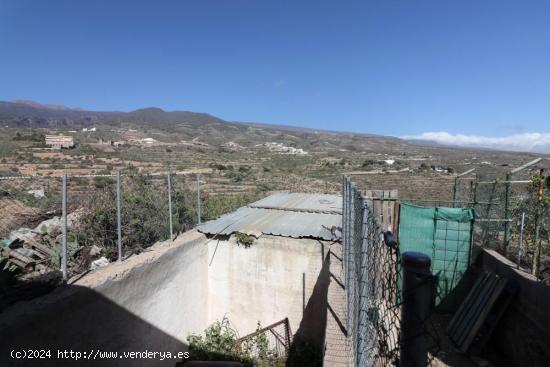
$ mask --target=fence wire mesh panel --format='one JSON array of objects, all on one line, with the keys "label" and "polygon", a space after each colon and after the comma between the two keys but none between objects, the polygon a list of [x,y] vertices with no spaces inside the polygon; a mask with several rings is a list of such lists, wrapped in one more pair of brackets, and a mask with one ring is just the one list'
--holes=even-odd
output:
[{"label": "fence wire mesh panel", "polygon": [[[378,221],[381,213],[375,213],[366,199],[349,178],[345,177],[342,184],[343,204],[343,252],[347,311],[346,328],[348,332],[348,350],[353,366],[398,366],[400,354],[400,336],[401,308],[398,283],[400,268],[399,252],[397,246],[387,245],[384,241],[384,232]],[[426,338],[431,353],[427,363],[435,366],[435,361],[431,356],[436,354],[439,340],[428,319],[422,320],[423,330],[418,333]]]},{"label": "fence wire mesh panel", "polygon": [[286,361],[291,345],[291,331],[288,318],[282,320],[241,338],[237,342],[238,347],[244,354],[253,358],[259,366],[285,366]]},{"label": "fence wire mesh panel", "polygon": [[[122,174],[108,172],[104,174],[76,175],[66,176],[66,231],[63,213],[63,176],[0,176],[0,309],[19,300],[33,298],[56,286],[62,281],[71,282],[89,271],[137,253],[159,241],[169,240],[171,225],[173,237],[194,227],[197,222],[196,206],[197,199],[195,174],[171,174],[170,191],[168,186],[168,170],[148,174],[129,169]],[[210,211],[212,216],[220,216],[225,208]],[[220,194],[218,201],[223,202],[226,197]]]},{"label": "fence wire mesh panel", "polygon": [[[548,197],[549,185],[536,179],[539,175],[544,181],[544,176],[540,176],[539,170],[535,168],[507,175],[485,172],[458,180],[456,187],[456,206],[474,208],[478,217],[475,221],[473,235],[473,244],[497,251],[515,263],[521,269],[535,273],[542,272],[546,269],[550,269],[550,256],[545,255],[550,247],[550,241],[548,237],[548,229],[549,217],[548,204],[544,204],[544,198]],[[541,258],[537,257],[538,246],[534,243],[538,240],[542,250]],[[537,194],[542,187],[542,196]],[[543,275],[539,274],[542,280]]]}]

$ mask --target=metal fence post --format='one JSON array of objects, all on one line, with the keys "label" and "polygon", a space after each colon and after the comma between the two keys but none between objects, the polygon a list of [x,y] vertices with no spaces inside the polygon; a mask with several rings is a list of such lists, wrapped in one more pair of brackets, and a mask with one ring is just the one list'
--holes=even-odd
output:
[{"label": "metal fence post", "polygon": [[171,175],[170,168],[167,172],[167,176],[168,196],[168,203],[169,219],[169,223],[170,241],[173,241],[173,230],[172,209],[171,188]]},{"label": "metal fence post", "polygon": [[415,367],[427,365],[427,343],[425,339],[426,332],[424,324],[428,319],[431,303],[432,275],[430,269],[431,260],[428,256],[422,253],[410,251],[402,254],[403,283],[402,288],[401,324],[400,347],[400,367]]},{"label": "metal fence post", "polygon": [[458,176],[455,176],[454,180],[453,191],[453,200],[452,198],[453,203],[453,207],[456,207],[457,194],[457,189],[459,178]]},{"label": "metal fence post", "polygon": [[201,206],[200,187],[200,173],[196,175],[197,183],[197,210],[198,224],[201,224]]},{"label": "metal fence post", "polygon": [[362,226],[360,244],[361,242],[361,247],[359,279],[359,300],[358,323],[357,363],[358,366],[367,366],[369,361],[368,362],[367,348],[368,328],[367,324],[368,320],[367,310],[368,304],[367,283],[368,285],[368,244],[369,232],[368,227],[369,213],[366,207],[366,200],[362,200]]},{"label": "metal fence post", "polygon": [[62,277],[63,283],[67,283],[68,279],[67,263],[68,261],[67,256],[68,258],[67,237],[67,176],[65,173],[62,178],[62,265]]},{"label": "metal fence post", "polygon": [[520,229],[520,233],[518,247],[517,267],[519,269],[521,265],[521,259],[523,252],[523,236],[524,228],[525,212],[522,212],[521,219]]},{"label": "metal fence post", "polygon": [[355,295],[355,278],[354,280],[355,266],[354,255],[356,235],[356,215],[357,217],[355,202],[355,194],[356,190],[354,184],[350,182],[350,193],[349,197],[350,203],[350,234],[348,244],[349,242],[349,253],[348,257],[349,261],[348,276],[348,283],[350,308],[348,314],[348,322],[347,329],[349,333],[351,330],[352,344],[353,348],[352,351],[355,352],[355,344],[356,340],[355,329],[355,316],[356,312]]},{"label": "metal fence post", "polygon": [[122,262],[122,246],[121,223],[121,188],[120,190],[121,180],[120,171],[117,171],[116,188],[117,211],[117,238],[118,258],[118,262]]},{"label": "metal fence post", "polygon": [[535,224],[534,243],[535,247],[533,257],[532,271],[532,275],[538,277],[540,269],[541,257],[541,247],[540,234],[544,219],[544,211],[543,207],[544,193],[544,184],[545,180],[544,175],[544,169],[540,169],[540,177],[538,190],[537,195],[537,202],[535,214]]},{"label": "metal fence post", "polygon": [[347,183],[347,199],[346,197],[348,203],[347,212],[348,215],[347,226],[348,235],[346,237],[346,260],[347,264],[346,277],[347,308],[348,313],[347,318],[347,322],[346,329],[351,332],[352,299],[351,268],[351,243],[352,235],[353,212],[351,200],[351,187],[349,177]]},{"label": "metal fence post", "polygon": [[511,189],[512,179],[513,175],[530,167],[540,162],[543,159],[539,157],[521,166],[511,170],[506,175],[506,193],[504,215],[505,213],[504,234],[504,247],[503,252],[506,257],[509,244],[511,235],[510,234],[510,217],[511,195]]},{"label": "metal fence post", "polygon": [[[342,227],[341,225],[342,231],[342,259],[346,259],[345,238],[347,234],[345,229],[346,223],[346,204],[347,206],[346,197],[346,177],[342,175]],[[344,275],[345,273],[345,268],[346,270],[345,261],[341,262],[343,273]]]},{"label": "metal fence post", "polygon": [[510,212],[511,190],[511,184],[512,174],[507,172],[505,180],[506,180],[505,187],[505,196],[504,219],[505,219],[504,226],[504,240],[503,253],[506,257],[510,239]]}]

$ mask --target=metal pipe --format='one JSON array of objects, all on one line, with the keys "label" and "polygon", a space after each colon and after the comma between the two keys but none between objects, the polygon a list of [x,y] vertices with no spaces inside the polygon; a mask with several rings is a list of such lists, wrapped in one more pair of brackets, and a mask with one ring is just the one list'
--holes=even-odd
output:
[{"label": "metal pipe", "polygon": [[62,265],[62,277],[63,283],[67,284],[68,278],[68,273],[67,266],[68,258],[67,260],[68,255],[67,238],[67,175],[65,174],[62,178]]},{"label": "metal pipe", "polygon": [[455,176],[454,180],[453,191],[453,207],[456,207],[457,202],[456,197],[457,199],[457,190],[459,181],[462,177],[471,173],[475,171],[475,167],[471,169],[466,171]]},{"label": "metal pipe", "polygon": [[453,201],[452,199],[453,208],[456,207],[457,188],[459,179],[459,176],[457,176],[454,178],[453,193]]},{"label": "metal pipe", "polygon": [[476,169],[477,168],[473,168],[471,169],[459,174],[456,176],[457,178],[462,177],[471,173],[475,171]]},{"label": "metal pipe", "polygon": [[544,214],[543,204],[544,196],[544,186],[545,180],[544,173],[544,169],[540,169],[540,177],[538,190],[536,211],[535,218],[535,223],[534,244],[535,246],[533,258],[532,275],[538,277],[540,268],[541,248],[540,236],[540,232]]},{"label": "metal pipe", "polygon": [[[403,198],[385,198],[383,199],[379,197],[364,197],[365,200],[382,201],[395,201],[404,202],[408,201],[425,202],[451,203],[454,201],[451,200],[443,200],[435,198],[431,199],[425,199]],[[475,201],[463,201],[457,200],[456,203],[469,204],[486,204],[497,205],[501,204],[497,202],[485,202],[479,201],[481,202]]]},{"label": "metal pipe", "polygon": [[369,213],[366,207],[366,203],[363,198],[361,201],[362,223],[360,242],[361,246],[360,256],[359,275],[359,309],[357,314],[358,322],[358,330],[357,334],[358,338],[357,349],[357,366],[367,366],[373,363],[367,359],[369,356],[367,352],[368,349],[367,344],[369,341],[368,329],[367,325],[368,321],[368,309],[367,305],[368,299],[368,289],[367,285],[369,281],[368,276],[368,239],[370,234],[368,228]]},{"label": "metal pipe", "polygon": [[173,229],[172,208],[171,187],[171,176],[170,169],[168,169],[167,174],[168,197],[169,225],[170,241],[173,241]]},{"label": "metal pipe", "polygon": [[426,329],[424,325],[428,318],[431,304],[431,295],[433,278],[430,268],[431,261],[429,257],[422,253],[410,251],[402,253],[403,280],[402,293],[401,320],[400,351],[400,367],[410,367],[427,366],[427,344],[425,339]]},{"label": "metal pipe", "polygon": [[524,228],[525,212],[522,212],[520,229],[520,233],[518,246],[518,250],[517,267],[519,269],[521,265],[521,259],[523,251],[523,236]]},{"label": "metal pipe", "polygon": [[122,246],[121,223],[121,191],[120,186],[121,182],[120,171],[117,172],[116,189],[117,211],[117,238],[118,258],[118,262],[122,262]]},{"label": "metal pipe", "polygon": [[[498,183],[504,183],[504,184],[508,183],[513,184],[518,184],[522,183],[523,184],[531,183],[534,181],[530,180],[510,180],[508,181],[504,180],[506,181],[501,181]],[[493,184],[496,182],[494,181],[481,181],[476,183],[479,185],[480,184]]]},{"label": "metal pipe", "polygon": [[198,174],[196,175],[197,183],[197,210],[198,224],[201,224],[201,206],[200,187],[200,174]]},{"label": "metal pipe", "polygon": [[512,174],[511,172],[506,174],[506,180],[507,182],[505,188],[505,199],[504,214],[504,218],[506,221],[504,224],[504,236],[503,253],[505,257],[506,255],[510,240],[510,224],[508,220],[510,219],[511,183],[508,181],[511,181]]},{"label": "metal pipe", "polygon": [[514,174],[519,172],[541,161],[543,159],[539,157],[525,164],[510,171],[509,173],[513,175]]}]

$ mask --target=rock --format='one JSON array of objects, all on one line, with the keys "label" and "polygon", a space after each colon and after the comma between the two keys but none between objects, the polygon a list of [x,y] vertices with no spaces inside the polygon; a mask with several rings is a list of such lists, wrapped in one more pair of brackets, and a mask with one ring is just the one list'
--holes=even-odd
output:
[{"label": "rock", "polygon": [[93,257],[98,256],[101,252],[101,248],[95,245],[94,245],[90,248],[89,255]]},{"label": "rock", "polygon": [[[61,217],[56,216],[51,218],[40,223],[35,229],[36,232],[44,234],[53,235],[61,232]],[[67,225],[68,229],[69,229],[78,223],[84,213],[84,209],[78,209],[67,215]]]},{"label": "rock", "polygon": [[24,242],[40,241],[39,240],[39,235],[40,234],[35,231],[28,228],[23,227],[13,231],[9,234],[9,238],[10,240],[14,240],[18,239]]},{"label": "rock", "polygon": [[26,192],[31,195],[32,195],[36,198],[43,198],[45,196],[45,192],[44,189],[36,189],[34,190],[30,190]]},{"label": "rock", "polygon": [[109,260],[107,258],[103,257],[99,258],[101,259],[96,260],[91,263],[90,270],[96,270],[103,267],[107,266],[109,264]]},{"label": "rock", "polygon": [[60,217],[54,217],[40,223],[35,229],[35,231],[39,232],[44,234],[53,235],[60,232],[61,228],[61,224]]}]

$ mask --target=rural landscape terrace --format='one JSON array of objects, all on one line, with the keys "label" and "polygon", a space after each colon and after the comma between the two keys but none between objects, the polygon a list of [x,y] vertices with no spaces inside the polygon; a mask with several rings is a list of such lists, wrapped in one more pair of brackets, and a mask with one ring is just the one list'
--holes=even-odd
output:
[{"label": "rural landscape terrace", "polygon": [[0,367],[550,367],[550,78],[550,2],[542,0],[414,0],[410,1],[244,0],[132,1],[0,0]]},{"label": "rural landscape terrace", "polygon": [[[496,177],[514,167],[539,156],[535,154],[448,147],[429,144],[422,145],[392,137],[253,123],[228,122],[207,114],[182,111],[167,112],[157,108],[146,108],[130,112],[99,112],[44,105],[27,101],[0,102],[0,113],[2,138],[0,169],[2,176],[33,175],[48,177],[61,175],[112,174],[119,170],[134,169],[144,173],[164,170],[169,167],[174,170],[210,173],[216,178],[210,184],[213,193],[220,186],[241,187],[243,192],[297,189],[314,192],[333,192],[338,190],[342,174],[360,174],[362,180],[377,182],[379,188],[383,179],[385,189],[398,189],[406,197],[449,199],[453,175],[477,167],[483,176]],[[45,138],[47,134],[72,136],[74,144],[70,149],[50,150]]]}]

